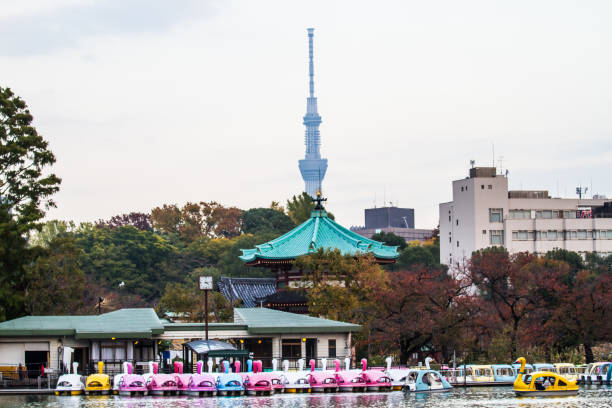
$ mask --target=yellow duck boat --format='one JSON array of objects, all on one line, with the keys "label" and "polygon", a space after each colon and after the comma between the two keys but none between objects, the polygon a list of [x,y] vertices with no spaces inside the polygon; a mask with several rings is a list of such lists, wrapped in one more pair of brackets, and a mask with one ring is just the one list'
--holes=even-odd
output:
[{"label": "yellow duck boat", "polygon": [[514,391],[519,396],[556,396],[577,395],[579,388],[575,380],[571,381],[564,377],[555,373],[546,371],[540,371],[529,374],[525,374],[525,366],[526,362],[525,358],[521,357],[515,362],[521,364],[519,372],[514,384]]},{"label": "yellow duck boat", "polygon": [[98,364],[98,373],[89,375],[86,380],[85,393],[86,395],[93,394],[101,394],[105,395],[110,393],[111,386],[110,383],[110,378],[107,374],[103,374],[104,363],[101,360]]}]

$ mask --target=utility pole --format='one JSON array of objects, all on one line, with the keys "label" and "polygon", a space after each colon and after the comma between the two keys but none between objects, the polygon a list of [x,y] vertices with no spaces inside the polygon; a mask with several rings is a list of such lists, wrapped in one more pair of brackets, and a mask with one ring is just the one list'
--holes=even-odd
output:
[{"label": "utility pole", "polygon": [[205,339],[208,340],[208,292],[213,289],[213,280],[212,276],[199,276],[199,289],[204,291],[205,298],[204,302],[205,304]]}]

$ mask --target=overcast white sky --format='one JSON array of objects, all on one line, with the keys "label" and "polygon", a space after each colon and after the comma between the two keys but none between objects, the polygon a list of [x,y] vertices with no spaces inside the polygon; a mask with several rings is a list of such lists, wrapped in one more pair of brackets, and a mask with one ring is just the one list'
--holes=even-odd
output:
[{"label": "overcast white sky", "polygon": [[438,223],[438,203],[451,200],[451,180],[467,176],[470,158],[480,165],[491,165],[493,143],[497,161],[502,155],[511,188],[547,189],[554,195],[574,197],[575,186],[583,184],[596,193],[612,195],[612,1],[604,1],[329,1],[306,1],[0,0],[0,86],[9,86],[29,104],[37,127],[58,157],[53,170],[64,180],[49,218],[90,221],[132,211],[146,211],[164,203],[212,200],[246,209],[284,200],[304,189],[296,161],[304,156],[302,117],[307,107],[307,27],[315,27],[315,84],[321,117],[322,155],[330,161],[323,188],[329,199],[327,207],[344,226],[363,225],[363,209],[387,201],[416,209],[416,227],[431,228]]}]

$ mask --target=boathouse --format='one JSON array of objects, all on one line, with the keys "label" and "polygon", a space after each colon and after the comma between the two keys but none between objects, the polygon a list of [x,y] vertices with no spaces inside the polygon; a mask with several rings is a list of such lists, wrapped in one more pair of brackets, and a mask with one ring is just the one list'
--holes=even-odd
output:
[{"label": "boathouse", "polygon": [[[137,369],[144,370],[148,361],[163,359],[161,351],[170,349],[181,350],[183,343],[205,338],[205,323],[171,323],[158,318],[154,310],[149,308],[125,309],[93,316],[28,316],[0,323],[0,370],[4,372],[21,366],[36,371],[43,364],[48,372],[62,372],[76,360],[84,372],[91,371],[98,361],[104,361],[108,372],[119,371],[122,362],[131,361]],[[209,338],[229,342],[239,349],[248,350],[254,359],[261,359],[265,367],[271,367],[271,359],[289,359],[293,366],[299,358],[313,359],[350,357],[351,334],[362,328],[358,325],[262,308],[235,308],[234,321],[229,323],[209,323]],[[65,354],[68,347],[72,353]]]}]

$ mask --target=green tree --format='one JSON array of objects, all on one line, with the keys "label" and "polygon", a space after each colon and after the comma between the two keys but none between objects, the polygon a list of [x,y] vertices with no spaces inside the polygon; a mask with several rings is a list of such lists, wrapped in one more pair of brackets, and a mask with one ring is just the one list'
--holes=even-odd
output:
[{"label": "green tree", "polygon": [[14,95],[10,88],[0,88],[0,196],[3,202],[9,206],[11,214],[19,224],[28,225],[29,229],[34,228],[36,224],[45,214],[44,210],[56,205],[50,197],[59,190],[60,179],[55,174],[47,174],[46,168],[56,162],[55,156],[48,148],[48,142],[43,139],[32,125],[33,117],[30,113],[25,102],[20,98]]},{"label": "green tree", "polygon": [[29,282],[26,291],[26,312],[33,315],[48,315],[73,314],[83,308],[84,304],[83,292],[85,291],[85,275],[78,265],[81,251],[75,244],[73,236],[59,236],[52,239],[43,251],[32,264],[26,267]]},{"label": "green tree", "polygon": [[300,195],[294,196],[291,199],[287,200],[287,213],[296,226],[310,218],[311,213],[315,206],[312,197],[305,192]]},{"label": "green tree", "polygon": [[67,234],[67,233],[75,231],[77,227],[73,221],[50,220],[44,223],[39,231],[35,231],[30,237],[29,242],[30,246],[37,246],[48,247],[52,240],[58,236]]},{"label": "green tree", "polygon": [[96,228],[82,232],[76,234],[77,244],[83,251],[81,257],[81,266],[88,276],[92,276],[106,288],[117,290],[121,287],[122,291],[141,296],[147,304],[154,303],[161,295],[164,287],[160,287],[160,282],[177,281],[180,275],[176,266],[178,250],[160,236],[150,231],[143,231],[131,226],[125,226],[116,228]]},{"label": "green tree", "polygon": [[[294,196],[291,199],[287,200],[287,214],[291,219],[295,225],[298,225],[310,218],[311,213],[315,206],[314,202],[311,196],[304,192],[300,195]],[[335,219],[334,215],[328,211],[327,214],[330,219]]]},{"label": "green tree", "polygon": [[[401,269],[410,268],[417,265],[421,265],[429,268],[439,266],[439,251],[437,251],[436,247],[432,245],[428,246],[418,246],[408,245],[400,252],[400,256],[397,262],[397,267]],[[436,258],[436,252],[438,256]]]},{"label": "green tree", "polygon": [[290,217],[283,212],[270,208],[254,208],[243,212],[242,219],[242,229],[245,234],[256,234],[269,233],[279,235],[281,235],[289,231],[296,226]]},{"label": "green tree", "polygon": [[27,244],[26,235],[28,227],[17,222],[10,213],[9,206],[0,202],[0,321],[21,316],[24,314],[25,289],[27,285],[26,273],[24,267],[35,258],[35,253]]},{"label": "green tree", "polygon": [[405,239],[393,233],[381,231],[375,234],[370,238],[373,240],[378,241],[390,246],[397,246],[401,251],[407,246]]},{"label": "green tree", "polygon": [[47,170],[55,161],[55,157],[48,147],[48,143],[40,136],[32,125],[33,118],[23,100],[13,94],[10,89],[0,87],[0,310],[0,319],[4,320],[21,316],[25,311],[25,290],[28,284],[24,266],[30,264],[35,258],[37,250],[27,245],[26,238],[31,231],[40,227],[39,223],[48,208],[56,206],[50,196],[59,190],[60,179]]}]

